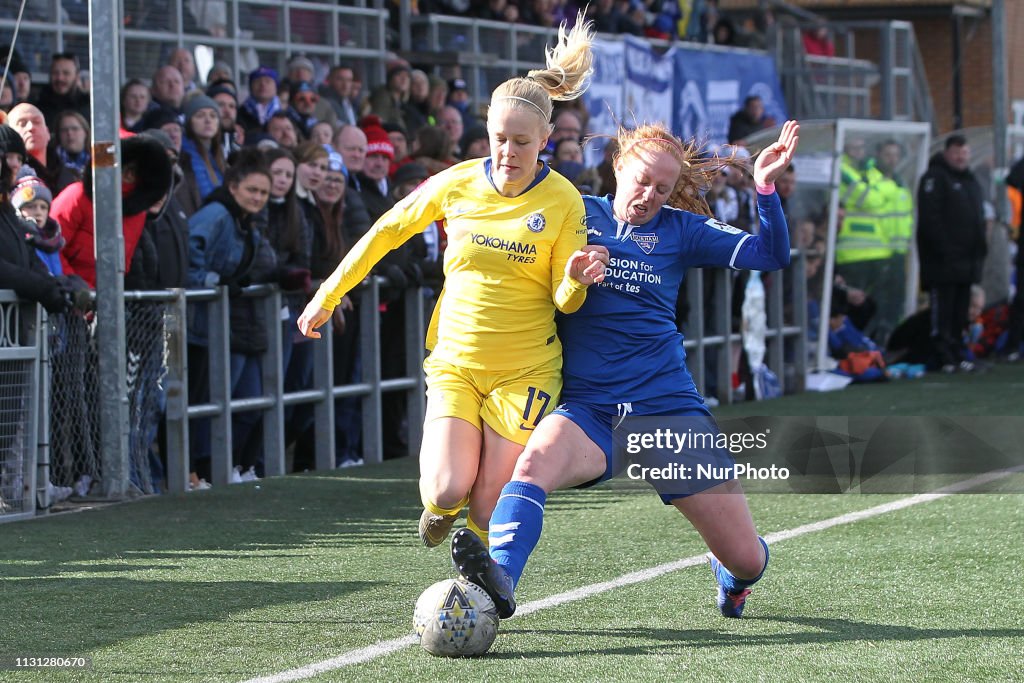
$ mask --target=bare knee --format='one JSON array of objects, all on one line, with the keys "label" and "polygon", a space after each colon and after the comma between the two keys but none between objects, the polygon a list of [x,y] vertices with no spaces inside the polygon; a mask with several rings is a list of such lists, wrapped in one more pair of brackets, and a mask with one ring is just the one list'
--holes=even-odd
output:
[{"label": "bare knee", "polygon": [[454,481],[442,472],[435,473],[422,473],[419,482],[421,499],[424,504],[430,503],[440,508],[449,509],[465,503],[469,491],[468,487]]},{"label": "bare knee", "polygon": [[556,483],[552,475],[560,468],[555,461],[556,456],[543,446],[534,446],[528,445],[517,460],[513,476],[514,480],[530,483],[542,488],[546,493],[554,489]]}]

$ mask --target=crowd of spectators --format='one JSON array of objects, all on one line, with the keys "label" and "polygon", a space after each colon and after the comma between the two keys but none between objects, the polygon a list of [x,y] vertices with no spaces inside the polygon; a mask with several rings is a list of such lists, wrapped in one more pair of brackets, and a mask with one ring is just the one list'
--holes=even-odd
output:
[{"label": "crowd of spectators", "polygon": [[[442,80],[399,60],[390,63],[384,82],[363,92],[357,70],[344,63],[325,69],[303,54],[292,57],[283,73],[262,65],[237,84],[219,63],[202,79],[188,50],[178,50],[154,71],[151,81],[129,80],[121,89],[123,223],[126,289],[227,286],[230,295],[231,385],[233,399],[262,395],[260,365],[267,346],[266,322],[256,301],[239,295],[250,284],[275,283],[287,292],[282,313],[286,389],[311,387],[314,373],[311,345],[296,337],[294,322],[315,282],[325,278],[374,221],[427,177],[463,160],[490,156],[489,141],[483,119],[472,105],[464,79]],[[5,273],[0,283],[60,314],[75,311],[76,292],[96,288],[95,231],[92,220],[90,96],[81,86],[79,63],[74,54],[53,54],[47,84],[18,91],[20,64],[13,61],[0,143],[3,147],[13,230],[28,235],[51,272],[19,282],[19,271]],[[428,287],[428,297],[441,291],[444,226],[438,224],[387,257],[374,273],[384,278],[381,311],[383,377],[399,377],[405,372],[404,291],[412,286]],[[597,192],[602,185],[596,169],[585,168],[581,150],[586,112],[568,108],[557,113],[546,160],[576,180],[583,191]],[[192,404],[209,400],[206,304],[189,304],[189,385]],[[335,381],[353,382],[359,369],[357,301],[338,308],[335,323]],[[256,412],[242,412],[231,419],[237,476],[262,474],[262,440]],[[361,464],[359,401],[341,400],[336,410],[338,465]],[[385,456],[408,453],[402,397],[385,396]],[[194,487],[209,479],[210,422],[196,419],[190,432]],[[312,415],[299,407],[288,415],[288,441],[304,444],[311,438]],[[295,448],[297,469],[309,465],[308,448]]]}]

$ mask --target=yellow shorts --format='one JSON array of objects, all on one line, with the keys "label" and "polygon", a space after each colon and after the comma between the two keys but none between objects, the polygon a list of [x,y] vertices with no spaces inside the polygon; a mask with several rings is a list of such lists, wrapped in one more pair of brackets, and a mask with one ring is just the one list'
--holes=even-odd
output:
[{"label": "yellow shorts", "polygon": [[562,384],[560,358],[523,370],[495,372],[459,367],[429,356],[424,363],[427,387],[426,421],[442,417],[455,417],[468,421],[482,431],[482,423],[487,423],[499,436],[524,446],[541,418],[556,407]]}]

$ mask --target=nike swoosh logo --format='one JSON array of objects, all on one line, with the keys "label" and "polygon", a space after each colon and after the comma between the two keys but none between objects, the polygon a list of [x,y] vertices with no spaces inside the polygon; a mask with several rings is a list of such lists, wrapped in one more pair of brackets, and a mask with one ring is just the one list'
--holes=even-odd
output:
[{"label": "nike swoosh logo", "polygon": [[525,426],[525,423],[521,423],[519,427],[520,430],[527,431],[532,431],[536,428],[535,427],[529,426]]}]

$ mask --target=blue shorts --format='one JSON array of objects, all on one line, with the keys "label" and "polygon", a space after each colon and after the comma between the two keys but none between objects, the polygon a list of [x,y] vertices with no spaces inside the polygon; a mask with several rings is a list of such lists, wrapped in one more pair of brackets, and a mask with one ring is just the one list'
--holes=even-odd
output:
[{"label": "blue shorts", "polygon": [[699,394],[688,392],[622,404],[597,404],[567,399],[550,414],[564,416],[580,427],[605,455],[606,467],[604,475],[575,488],[586,488],[615,477],[628,470],[632,473],[640,460],[649,467],[668,467],[674,465],[677,471],[682,463],[692,474],[699,462],[706,468],[720,467],[720,478],[691,478],[684,480],[660,479],[656,482],[644,477],[657,491],[665,504],[670,504],[673,500],[689,496],[735,478],[731,471],[734,461],[727,450],[715,447],[677,450],[652,449],[635,459],[626,455],[626,443],[630,434],[649,426],[669,425],[678,428],[684,424],[687,430],[718,430],[714,418]]}]

